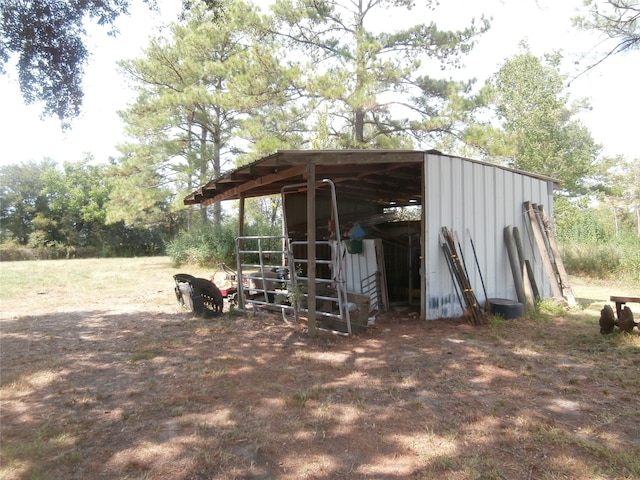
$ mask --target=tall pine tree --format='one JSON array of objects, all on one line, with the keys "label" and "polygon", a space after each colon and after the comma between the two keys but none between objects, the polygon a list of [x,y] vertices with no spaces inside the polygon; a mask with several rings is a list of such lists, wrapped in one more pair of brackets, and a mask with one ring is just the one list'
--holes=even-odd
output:
[{"label": "tall pine tree", "polygon": [[[472,48],[476,37],[489,28],[488,20],[482,19],[480,23],[459,31],[440,30],[435,23],[410,23],[413,0],[366,0],[349,2],[333,0],[277,0],[272,9],[278,22],[278,33],[296,52],[304,73],[304,86],[315,120],[314,128],[329,138],[319,143],[336,147],[367,148],[399,148],[411,146],[411,136],[427,140],[430,134],[450,133],[456,121],[455,116],[465,113],[452,105],[470,92],[466,85],[426,75],[429,70],[457,65],[461,56]],[[438,5],[436,1],[427,1],[425,5],[430,12]],[[401,26],[393,31],[393,19],[398,19]],[[463,107],[471,108],[473,102]]]},{"label": "tall pine tree", "polygon": [[[127,218],[124,208],[139,212],[152,208],[164,199],[173,198],[180,202],[184,194],[220,175],[223,169],[234,166],[237,155],[247,148],[243,136],[250,141],[263,135],[245,131],[243,125],[260,112],[273,106],[283,108],[283,95],[290,83],[286,67],[276,59],[272,38],[264,27],[264,20],[252,5],[239,0],[224,2],[223,14],[214,16],[207,8],[192,8],[184,24],[173,26],[171,40],[154,40],[141,58],[122,62],[121,66],[138,91],[136,102],[122,114],[132,141],[120,147],[123,154],[119,167],[121,181],[116,183],[116,190],[136,192],[137,206],[130,201],[115,202],[111,214],[112,219]],[[222,216],[220,205],[216,204],[213,211],[214,223],[219,224]],[[201,209],[201,219],[206,220],[206,211]]]}]

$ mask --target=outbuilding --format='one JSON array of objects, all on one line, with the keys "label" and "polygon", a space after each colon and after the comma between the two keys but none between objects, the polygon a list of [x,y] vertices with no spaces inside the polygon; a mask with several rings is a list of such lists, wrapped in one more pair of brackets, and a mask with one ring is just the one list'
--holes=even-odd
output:
[{"label": "outbuilding", "polygon": [[[337,274],[341,273],[351,293],[368,295],[372,309],[382,310],[397,304],[414,305],[422,320],[460,316],[465,311],[464,294],[452,270],[451,253],[461,265],[479,303],[484,304],[488,298],[518,299],[517,285],[505,240],[505,229],[514,228],[520,234],[519,251],[520,268],[524,269],[526,260],[529,274],[542,299],[557,295],[546,269],[544,255],[537,246],[526,205],[534,205],[553,219],[553,192],[556,182],[550,178],[485,162],[443,154],[437,151],[395,150],[282,150],[215,178],[184,198],[184,204],[209,204],[230,200],[240,200],[240,238],[243,234],[245,198],[282,194],[284,209],[285,237],[292,242],[290,249],[298,251],[288,268],[294,275],[297,268],[309,282],[305,290],[309,298],[309,309],[321,313],[324,295],[315,277],[324,267],[318,263],[323,255],[328,257],[330,278],[335,283]],[[455,251],[444,249],[443,229],[451,233]],[[402,207],[411,214],[400,221],[393,212]],[[371,277],[375,287],[369,291],[366,284]]]}]

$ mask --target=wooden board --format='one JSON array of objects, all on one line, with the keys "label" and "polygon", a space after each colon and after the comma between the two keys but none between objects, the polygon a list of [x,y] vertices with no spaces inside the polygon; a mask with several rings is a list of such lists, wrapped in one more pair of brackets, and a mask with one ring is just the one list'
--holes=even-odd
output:
[{"label": "wooden board", "polygon": [[542,258],[543,265],[551,287],[553,297],[560,301],[564,300],[560,286],[544,239],[543,233],[538,220],[537,209],[534,209],[530,201],[524,203],[525,210],[529,217],[534,237]]}]

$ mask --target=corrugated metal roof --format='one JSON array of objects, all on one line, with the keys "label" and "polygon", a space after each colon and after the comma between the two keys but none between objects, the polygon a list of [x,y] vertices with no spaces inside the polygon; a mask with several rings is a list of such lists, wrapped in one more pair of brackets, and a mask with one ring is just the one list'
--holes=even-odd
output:
[{"label": "corrugated metal roof", "polygon": [[[184,198],[186,205],[203,203],[207,205],[219,201],[278,194],[283,186],[304,182],[307,165],[314,163],[316,171],[316,179],[330,178],[341,191],[342,196],[360,199],[364,198],[382,203],[401,205],[415,204],[416,200],[420,201],[422,186],[422,167],[426,154],[443,155],[438,151],[404,150],[281,150],[229,172],[207,183]],[[481,161],[464,158],[465,161],[489,165],[509,171],[515,170]],[[525,172],[518,172],[525,175],[558,183],[547,177]]]}]

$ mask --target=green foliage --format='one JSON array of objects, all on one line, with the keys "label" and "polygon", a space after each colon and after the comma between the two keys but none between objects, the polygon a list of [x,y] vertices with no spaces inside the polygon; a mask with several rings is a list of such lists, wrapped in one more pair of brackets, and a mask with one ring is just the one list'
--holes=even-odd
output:
[{"label": "green foliage", "polygon": [[493,335],[497,337],[501,335],[505,327],[505,319],[501,315],[497,314],[490,316],[488,324],[489,328]]},{"label": "green foliage", "polygon": [[237,235],[237,222],[227,221],[216,227],[209,223],[193,228],[188,232],[179,235],[167,244],[166,253],[172,260],[174,265],[193,264],[201,266],[213,265],[217,262],[223,262],[231,265],[235,265],[235,239]]},{"label": "green foliage", "polygon": [[41,247],[33,248],[26,248],[10,243],[0,244],[0,261],[48,260],[79,258],[91,258],[100,257],[100,252],[92,247],[69,247],[64,245],[52,244]]},{"label": "green foliage", "polygon": [[[79,114],[82,100],[81,80],[88,53],[83,41],[84,31],[82,23],[84,15],[74,11],[74,7],[66,2],[27,2],[11,0],[2,1],[1,22],[2,41],[0,43],[0,61],[7,62],[11,53],[19,53],[20,58],[18,63],[23,95],[27,103],[32,103],[37,100],[45,100],[45,115],[56,115],[62,120],[75,117]],[[69,76],[65,70],[69,70],[75,74]],[[29,19],[29,27],[25,23],[25,19]]]},{"label": "green foliage", "polygon": [[599,165],[599,170],[593,190],[597,199],[607,210],[608,216],[612,218],[615,235],[619,236],[621,232],[634,230],[640,235],[640,159],[633,160],[620,157],[603,159]]},{"label": "green foliage", "polygon": [[431,144],[437,139],[437,147],[447,152],[464,154],[466,150],[464,144],[475,145],[477,142],[476,113],[486,105],[485,91],[474,93],[475,81],[459,82],[451,80],[437,79],[426,76],[416,79],[416,85],[419,89],[419,93],[414,99],[415,109],[420,115],[419,119],[412,120],[410,124],[413,136],[424,142]]},{"label": "green foliage", "polygon": [[[300,69],[304,74],[299,82],[308,104],[312,132],[319,132],[319,138],[311,141],[329,148],[411,148],[414,135],[423,140],[446,131],[458,134],[459,121],[476,101],[465,98],[469,91],[465,84],[431,78],[423,75],[435,64],[440,68],[457,66],[461,57],[471,49],[477,36],[489,29],[488,21],[483,18],[479,23],[458,31],[439,30],[434,23],[418,23],[409,21],[402,30],[378,32],[373,25],[383,19],[395,16],[410,19],[408,12],[415,4],[410,0],[382,0],[374,2],[341,2],[333,1],[311,2],[304,0],[277,0],[272,9],[281,37],[300,60]],[[435,8],[437,2],[428,2],[422,6],[429,10]]]},{"label": "green foliage", "polygon": [[[286,107],[287,89],[291,81],[291,70],[277,58],[273,38],[266,25],[266,21],[251,4],[238,0],[222,1],[223,12],[213,12],[196,3],[182,23],[172,25],[170,39],[153,39],[141,58],[121,62],[120,66],[138,93],[135,103],[121,114],[131,141],[119,147],[123,154],[116,169],[115,185],[110,220],[138,221],[135,215],[141,213],[145,216],[165,210],[178,198],[221,174],[224,166],[234,166],[238,151],[234,144],[240,137],[256,146],[261,153],[270,153],[272,149],[289,147]],[[219,223],[223,214],[218,204],[212,208],[215,223]]]},{"label": "green foliage", "polygon": [[[75,163],[65,162],[61,170],[53,169],[46,171],[42,177],[44,185],[43,192],[46,196],[48,203],[48,215],[43,214],[36,216],[33,223],[36,228],[32,235],[38,233],[42,240],[46,242],[57,242],[72,246],[81,246],[94,245],[99,242],[104,233],[103,227],[105,218],[104,207],[109,194],[110,186],[104,175],[105,166],[91,165],[92,158],[88,157],[82,161]],[[34,240],[30,238],[31,246],[43,246],[40,240],[37,245],[33,245]]]},{"label": "green foliage", "polygon": [[[236,265],[236,239],[238,235],[238,224],[236,219],[227,218],[219,225],[212,224],[211,222],[201,223],[194,227],[189,231],[181,234],[167,244],[166,253],[172,260],[175,265],[192,264],[203,266],[213,265],[220,261],[230,265]],[[254,220],[249,220],[245,226],[244,231],[244,236],[281,236],[281,224],[279,218],[270,223],[268,216],[253,216]],[[246,257],[248,261],[258,262],[257,258]]]},{"label": "green foliage", "polygon": [[0,167],[0,244],[12,241],[20,245],[26,245],[33,230],[33,222],[36,216],[45,214],[48,209],[48,201],[47,196],[44,192],[44,178],[47,172],[55,170],[55,163],[49,158],[38,163],[32,162],[16,165],[6,165]]},{"label": "green foliage", "polygon": [[[45,116],[58,116],[63,128],[68,128],[71,121],[80,114],[83,98],[82,83],[85,65],[90,54],[86,44],[86,26],[89,21],[95,21],[98,25],[109,26],[111,35],[117,34],[116,21],[120,15],[128,13],[131,2],[127,0],[56,1],[48,0],[29,1],[17,0],[1,0],[0,5],[0,74],[5,73],[4,65],[15,56],[21,91],[26,104],[43,101]],[[211,11],[214,18],[220,13],[222,0],[203,0],[204,5]],[[183,11],[190,11],[193,7],[193,0],[183,0]],[[152,9],[156,8],[157,0],[141,0]]]},{"label": "green foliage", "polygon": [[554,208],[554,213],[556,229],[555,235],[558,242],[569,245],[572,244],[589,244],[593,245],[605,243],[613,238],[613,231],[609,222],[607,213],[593,208],[589,208],[585,199],[578,201],[573,201],[565,197],[556,197]]},{"label": "green foliage", "polygon": [[109,167],[93,165],[89,156],[82,161],[75,163],[67,162],[59,169],[51,161],[1,167],[0,172],[0,236],[3,258],[63,258],[97,256],[155,255],[162,252],[165,237],[169,232],[163,228],[149,228],[145,226],[128,226],[121,222],[107,224],[105,212],[112,186],[106,173]]},{"label": "green foliage", "polygon": [[608,278],[615,274],[619,269],[619,255],[616,248],[611,245],[603,244],[599,245],[587,244],[578,245],[573,244],[561,247],[561,254],[566,268],[569,273],[573,275],[583,275],[595,278]]},{"label": "green foliage", "polygon": [[539,313],[541,319],[559,317],[564,313],[564,307],[562,303],[557,302],[552,299],[548,298],[549,299],[544,299],[538,302],[536,309]]},{"label": "green foliage", "polygon": [[568,272],[573,275],[582,275],[594,278],[609,279],[629,279],[635,281],[640,280],[640,237],[632,234],[626,234],[616,237],[606,242],[600,242],[564,243],[560,244],[561,254],[563,261]]},{"label": "green foliage", "polygon": [[[89,52],[85,43],[86,38],[85,21],[96,20],[98,24],[112,26],[111,33],[115,33],[114,22],[122,14],[128,12],[129,0],[108,0],[79,2],[3,0],[0,4],[0,73],[4,73],[4,64],[15,54],[21,90],[27,105],[41,100],[44,104],[44,115],[58,117],[64,127],[68,127],[71,120],[79,115],[83,99],[82,82],[85,65],[89,56]],[[142,0],[150,4],[155,4],[154,0]]]},{"label": "green foliage", "polygon": [[626,277],[629,277],[635,280],[640,280],[640,236],[627,234],[620,237],[616,243],[617,243],[620,253],[620,267],[619,271]]},{"label": "green foliage", "polygon": [[501,128],[490,125],[474,129],[473,135],[467,139],[483,150],[491,157],[500,159],[509,166],[531,172],[545,175],[560,180],[563,191],[572,195],[585,193],[589,186],[589,180],[595,173],[596,160],[600,150],[589,132],[575,117],[589,105],[583,100],[569,105],[569,97],[565,91],[565,78],[557,71],[561,58],[559,54],[549,55],[543,60],[530,53],[525,44],[523,53],[514,56],[506,61],[492,80],[485,88],[485,94],[501,122]]},{"label": "green foliage", "polygon": [[157,162],[148,163],[139,161],[139,148],[136,154],[122,146],[123,152],[128,152],[121,160],[119,165],[110,167],[106,173],[109,177],[111,184],[108,201],[105,207],[105,221],[110,224],[120,222],[127,224],[151,228],[162,225],[173,216],[170,206],[170,201],[173,195],[170,186],[166,185],[161,173],[163,167]]},{"label": "green foliage", "polygon": [[556,201],[555,209],[556,238],[560,246],[563,261],[570,274],[590,276],[596,278],[627,278],[636,280],[640,278],[640,237],[636,232],[636,226],[631,211],[621,215],[616,228],[610,207],[603,205],[599,207],[587,206],[587,200],[573,201],[560,196]]}]

